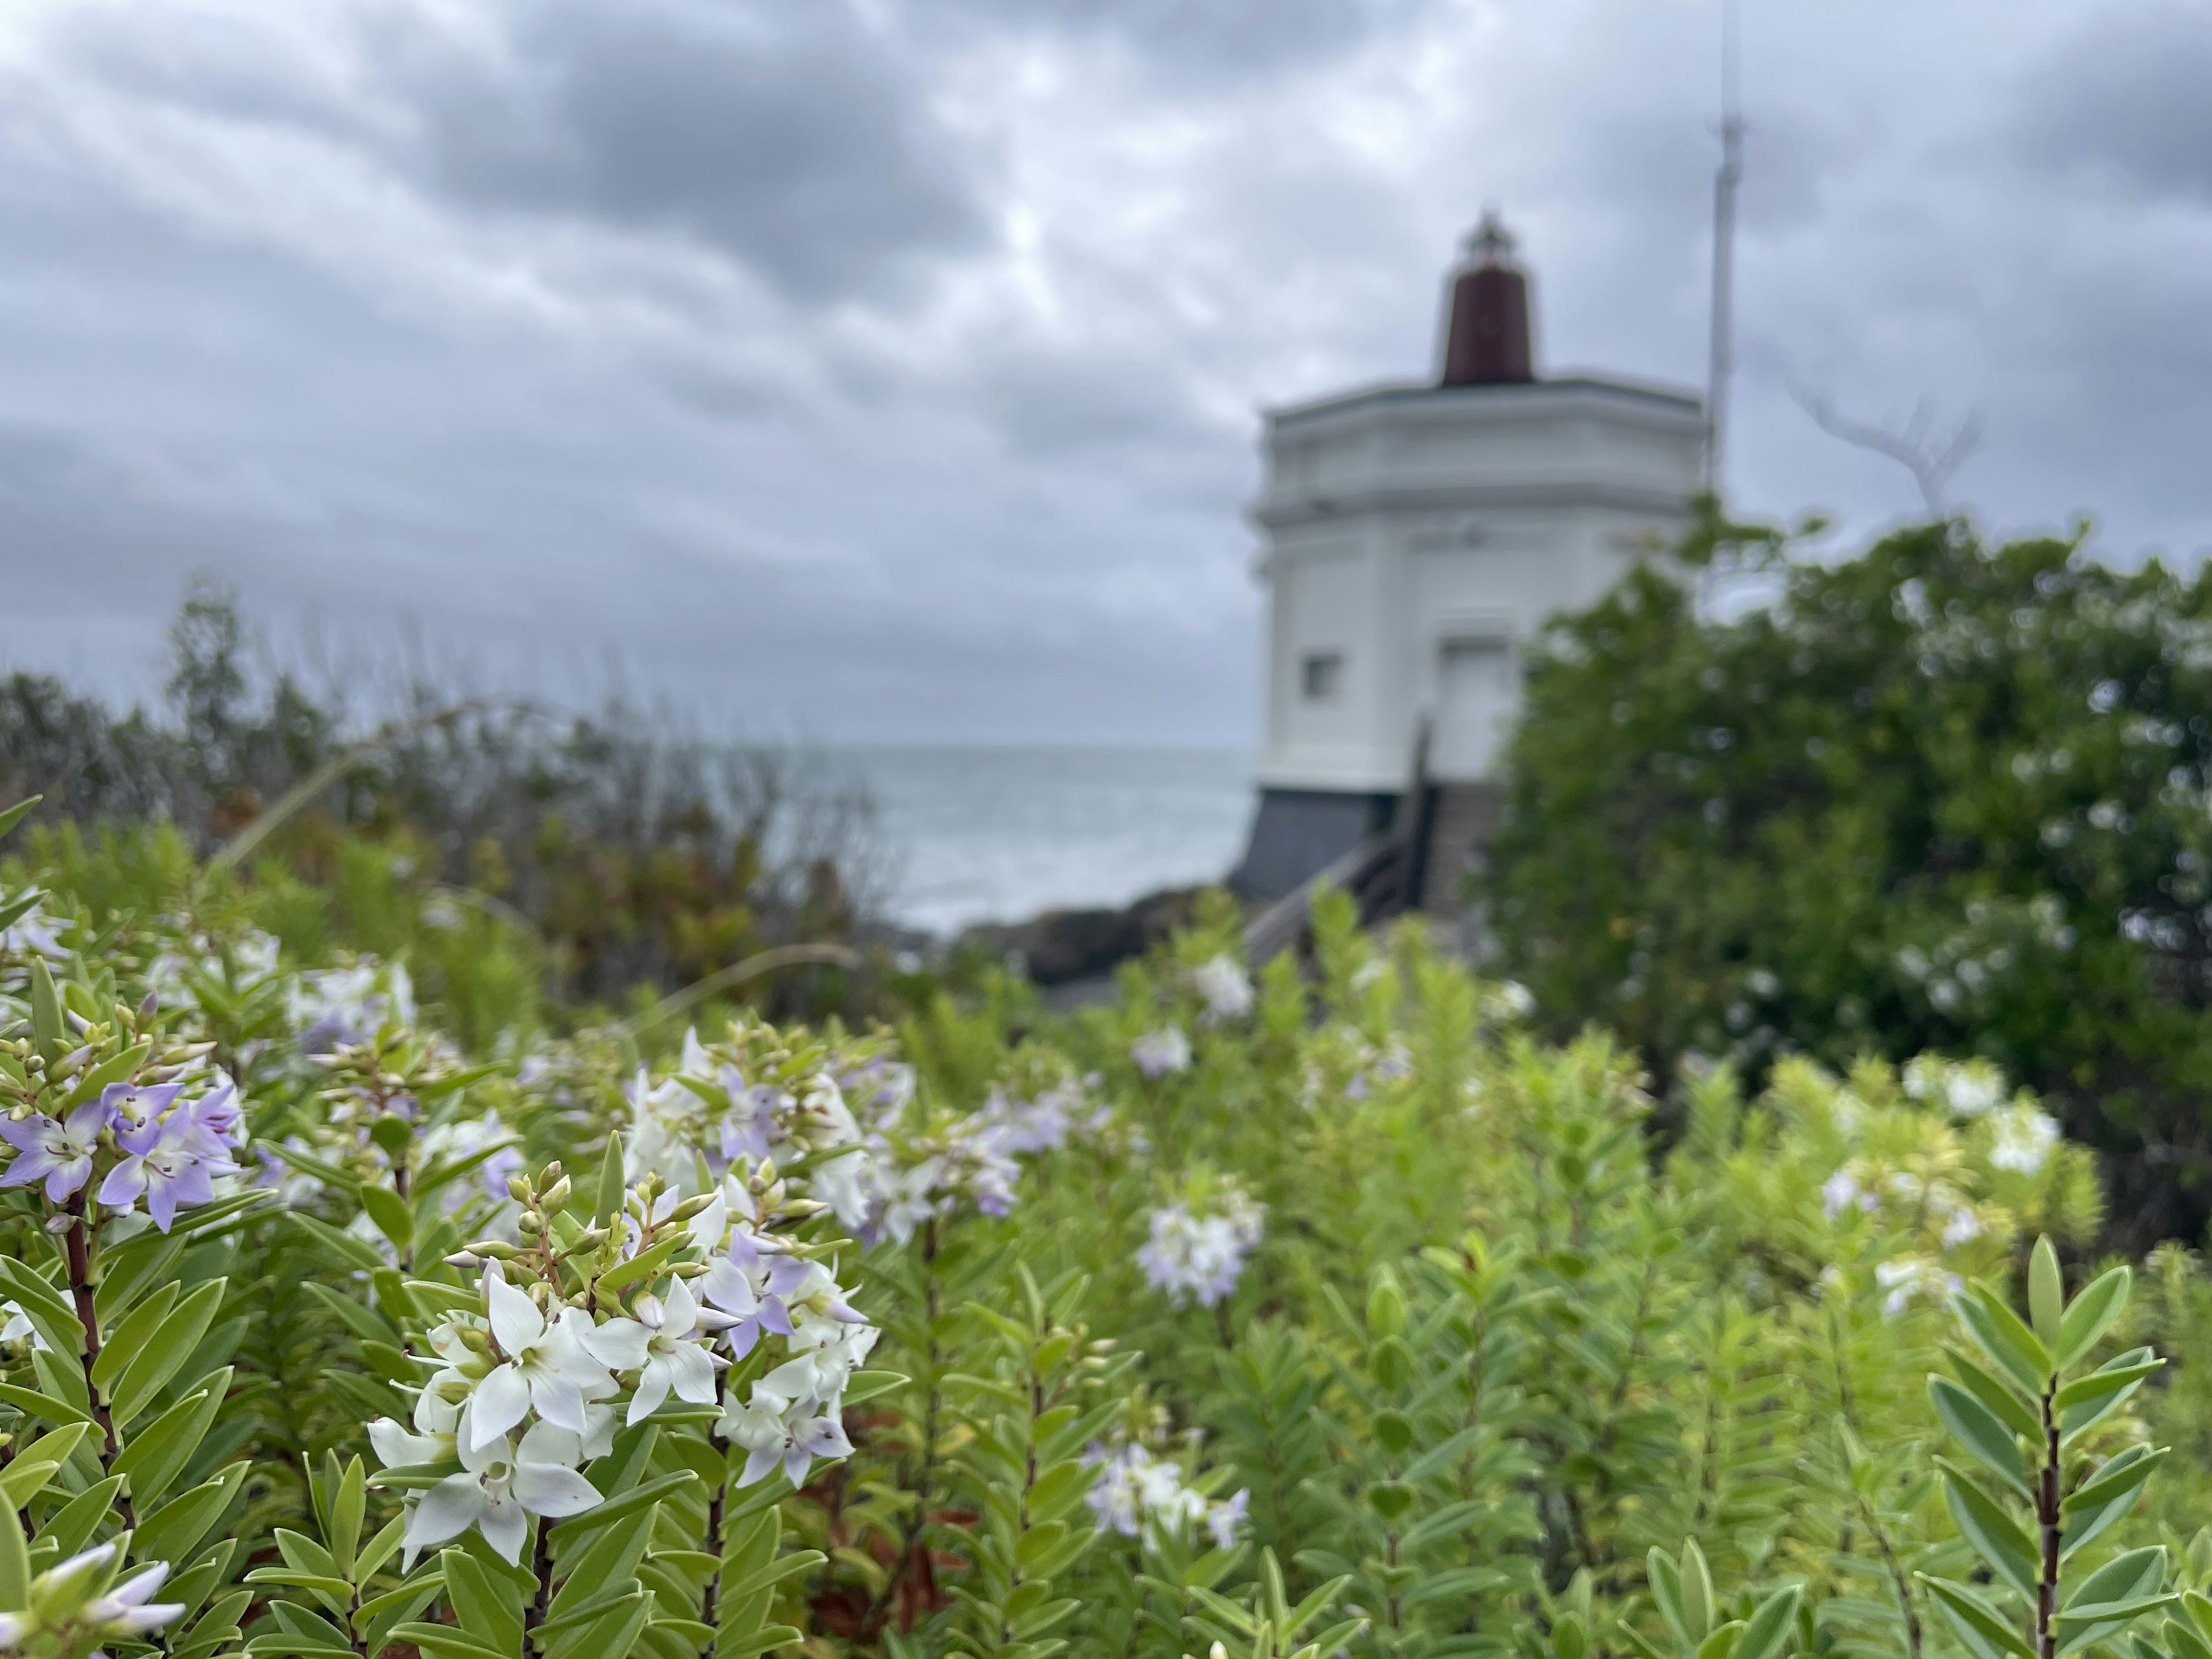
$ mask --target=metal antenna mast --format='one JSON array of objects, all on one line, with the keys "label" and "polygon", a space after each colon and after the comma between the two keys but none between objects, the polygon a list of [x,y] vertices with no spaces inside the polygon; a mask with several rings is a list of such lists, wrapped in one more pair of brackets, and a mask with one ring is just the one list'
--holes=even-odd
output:
[{"label": "metal antenna mast", "polygon": [[1741,179],[1744,124],[1739,106],[1738,0],[1722,0],[1722,160],[1715,180],[1714,234],[1705,488],[1717,497],[1722,491],[1727,400],[1733,356],[1733,253],[1736,193]]}]

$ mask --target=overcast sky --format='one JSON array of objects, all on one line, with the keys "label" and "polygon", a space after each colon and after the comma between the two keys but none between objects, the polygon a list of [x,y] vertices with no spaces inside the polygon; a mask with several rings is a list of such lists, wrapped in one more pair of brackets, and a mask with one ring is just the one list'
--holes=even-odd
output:
[{"label": "overcast sky", "polygon": [[[1501,204],[1536,276],[1540,362],[1696,384],[1704,374],[1717,0],[10,0],[0,35],[0,664],[56,667],[127,695],[155,682],[161,629],[193,569],[219,572],[283,651],[312,635],[374,654],[413,631],[454,672],[554,688],[623,671],[719,724],[846,739],[1251,742],[1259,612],[1241,506],[1255,484],[1257,408],[1431,368],[1439,278],[1485,201]],[[1793,376],[1862,416],[1981,409],[1987,436],[1957,491],[1994,526],[2060,527],[2087,510],[2115,556],[2212,543],[2212,6],[2203,0],[1745,0],[1748,161],[1739,279],[1742,366],[1733,475],[1743,506],[1880,525],[1917,499],[1905,473],[1823,437],[1788,398]]]}]

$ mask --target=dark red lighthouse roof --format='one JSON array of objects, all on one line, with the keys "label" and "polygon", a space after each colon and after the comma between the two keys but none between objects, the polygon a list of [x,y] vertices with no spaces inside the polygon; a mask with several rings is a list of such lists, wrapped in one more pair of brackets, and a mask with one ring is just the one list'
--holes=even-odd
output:
[{"label": "dark red lighthouse roof", "polygon": [[1441,383],[1443,386],[1527,382],[1534,380],[1531,344],[1528,279],[1511,258],[1515,242],[1491,209],[1468,241],[1467,256],[1453,278]]}]

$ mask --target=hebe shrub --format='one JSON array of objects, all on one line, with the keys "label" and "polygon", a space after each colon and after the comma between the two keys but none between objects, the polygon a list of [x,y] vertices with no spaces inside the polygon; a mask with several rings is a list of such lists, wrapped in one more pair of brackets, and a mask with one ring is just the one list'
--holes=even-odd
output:
[{"label": "hebe shrub", "polygon": [[1225,910],[1125,975],[1117,1001],[1059,1020],[1012,984],[921,997],[896,1030],[776,1028],[741,1010],[657,1044],[652,1021],[554,1038],[514,1030],[456,1043],[400,961],[299,947],[253,928],[254,893],[196,872],[160,915],[95,908],[66,884],[0,890],[0,1652],[592,1659],[597,1656],[1178,1656],[1743,1659],[1928,1652],[2033,1659],[2103,1645],[2131,1659],[2206,1659],[2212,1533],[2190,1538],[2207,1489],[2202,1434],[2184,1431],[2212,1356],[2209,1281],[2183,1252],[2160,1255],[2147,1307],[2128,1305],[2129,1273],[2061,1268],[2100,1224],[2088,1156],[1986,1066],[1791,1064],[1753,1097],[1723,1068],[1700,1076],[1663,1159],[1636,1067],[1600,1036],[1549,1048],[1528,1034],[1526,1000],[1437,957],[1418,930],[1376,941],[1325,901],[1314,981],[1284,960],[1248,976]]}]

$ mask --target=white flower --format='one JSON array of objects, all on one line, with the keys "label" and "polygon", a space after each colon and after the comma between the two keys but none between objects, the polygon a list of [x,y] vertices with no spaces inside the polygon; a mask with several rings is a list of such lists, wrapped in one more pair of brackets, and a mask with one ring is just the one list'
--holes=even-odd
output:
[{"label": "white flower", "polygon": [[2021,1104],[2008,1109],[1996,1119],[1996,1134],[1990,1156],[1990,1164],[1998,1168],[2026,1175],[2040,1173],[2062,1137],[2057,1121],[2031,1105]]},{"label": "white flower", "polygon": [[455,1437],[452,1432],[433,1433],[414,1433],[392,1418],[379,1418],[368,1424],[368,1432],[374,1452],[386,1468],[441,1462],[457,1455]]},{"label": "white flower", "polygon": [[592,1355],[615,1371],[638,1370],[637,1388],[626,1419],[633,1425],[657,1410],[672,1391],[680,1399],[696,1404],[713,1405],[717,1396],[714,1364],[704,1346],[692,1334],[704,1324],[709,1329],[737,1322],[700,1307],[685,1281],[678,1279],[665,1304],[647,1295],[638,1297],[639,1319],[610,1319],[581,1339]]},{"label": "white flower", "polygon": [[1232,1187],[1217,1195],[1213,1209],[1200,1216],[1182,1203],[1155,1210],[1150,1217],[1148,1243],[1137,1252],[1136,1261],[1148,1280],[1179,1306],[1188,1298],[1210,1307],[1224,1300],[1235,1287],[1247,1255],[1262,1237],[1264,1207]]},{"label": "white flower", "polygon": [[472,1525],[477,1525],[487,1542],[510,1564],[517,1562],[527,1533],[526,1514],[557,1518],[592,1510],[602,1500],[599,1492],[574,1468],[583,1451],[579,1436],[550,1423],[538,1423],[522,1437],[519,1445],[506,1434],[471,1448],[465,1443],[459,1453],[465,1469],[425,1492],[408,1515],[404,1540],[410,1566],[418,1551],[459,1535]]},{"label": "white flower", "polygon": [[1192,1050],[1188,1037],[1179,1026],[1170,1025],[1139,1036],[1130,1048],[1130,1057],[1144,1077],[1153,1079],[1188,1069],[1192,1060]]},{"label": "white flower", "polygon": [[1255,1003],[1255,992],[1251,981],[1240,963],[1225,953],[1213,957],[1191,974],[1192,983],[1206,1005],[1204,1017],[1208,1023],[1217,1024],[1241,1018],[1250,1013]]},{"label": "white flower", "polygon": [[541,1418],[580,1436],[588,1430],[584,1413],[586,1386],[611,1392],[611,1382],[579,1339],[589,1324],[577,1310],[564,1310],[559,1318],[549,1323],[530,1297],[500,1278],[495,1265],[485,1270],[483,1281],[492,1334],[506,1358],[479,1383],[469,1404],[467,1431],[461,1436],[465,1451],[492,1445],[534,1407]]},{"label": "white flower", "polygon": [[1830,1220],[1837,1218],[1844,1209],[1860,1202],[1863,1194],[1858,1182],[1846,1169],[1839,1169],[1827,1178],[1821,1188],[1824,1212]]},{"label": "white flower", "polygon": [[186,1611],[184,1604],[154,1604],[149,1599],[166,1580],[170,1570],[167,1563],[155,1563],[90,1602],[83,1611],[86,1621],[100,1628],[105,1637],[136,1637],[164,1626]]}]

